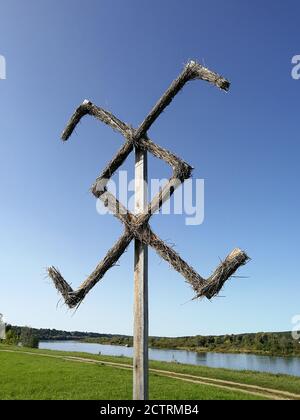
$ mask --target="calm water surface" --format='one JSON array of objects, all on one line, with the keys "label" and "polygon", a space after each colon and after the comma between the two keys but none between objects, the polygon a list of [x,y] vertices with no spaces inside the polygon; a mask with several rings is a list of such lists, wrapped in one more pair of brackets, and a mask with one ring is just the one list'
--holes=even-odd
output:
[{"label": "calm water surface", "polygon": [[[294,357],[287,358],[262,356],[243,354],[231,354],[209,353],[200,354],[190,351],[160,349],[149,349],[149,359],[154,360],[170,362],[175,361],[185,364],[200,365],[217,368],[222,368],[238,370],[248,370],[273,373],[279,373],[297,376],[300,376],[300,358]],[[82,352],[93,354],[99,354],[115,356],[124,356],[133,357],[133,349],[129,347],[78,342],[74,341],[53,341],[51,342],[41,342],[39,347],[42,349],[59,350],[63,351]]]}]

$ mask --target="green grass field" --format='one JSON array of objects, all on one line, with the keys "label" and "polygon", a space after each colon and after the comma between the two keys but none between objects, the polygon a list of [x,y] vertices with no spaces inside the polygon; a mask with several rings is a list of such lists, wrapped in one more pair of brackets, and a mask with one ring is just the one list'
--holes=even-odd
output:
[{"label": "green grass field", "polygon": [[[132,371],[128,369],[132,363],[131,359],[88,355],[84,354],[59,352],[40,350],[23,349],[0,345],[0,400],[15,399],[79,400],[86,399],[92,400],[113,399],[131,399],[132,393]],[[250,388],[251,393],[247,392],[249,385],[270,388],[278,392],[277,398],[283,395],[279,393],[283,391],[300,395],[300,378],[291,377],[280,375],[272,375],[249,372],[239,372],[195,366],[182,365],[159,362],[151,362],[151,369],[157,369],[150,372],[150,399],[169,399],[173,400],[182,399],[211,400],[247,400],[268,399],[271,395],[262,395],[264,391],[259,390],[260,395],[253,395],[256,391]],[[215,387],[210,384],[195,383],[195,378],[206,377],[205,381],[213,380],[228,381],[246,385],[242,392],[236,389],[221,389],[227,383],[222,382],[220,388]],[[166,370],[172,375],[186,374],[181,378],[162,376]],[[86,360],[66,360],[65,358],[72,356],[84,358]],[[121,363],[122,366],[111,366],[103,363]],[[9,350],[14,352],[6,352],[2,350]],[[28,351],[33,354],[23,354]],[[93,363],[94,359],[99,363]]]}]

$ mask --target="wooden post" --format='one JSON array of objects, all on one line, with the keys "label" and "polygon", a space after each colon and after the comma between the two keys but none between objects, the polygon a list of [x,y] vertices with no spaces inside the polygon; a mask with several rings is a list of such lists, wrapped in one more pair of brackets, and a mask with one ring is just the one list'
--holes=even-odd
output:
[{"label": "wooden post", "polygon": [[[133,400],[148,400],[148,246],[144,244],[135,238],[134,273],[134,344],[133,389]],[[146,211],[148,202],[148,190],[147,186],[148,180],[147,155],[147,151],[143,151],[135,147],[135,211],[137,214]]]}]

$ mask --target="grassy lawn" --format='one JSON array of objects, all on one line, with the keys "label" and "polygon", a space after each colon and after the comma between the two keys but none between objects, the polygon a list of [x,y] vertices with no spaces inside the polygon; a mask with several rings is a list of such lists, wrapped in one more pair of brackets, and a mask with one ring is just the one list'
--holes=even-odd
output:
[{"label": "grassy lawn", "polygon": [[[132,393],[132,372],[103,365],[91,365],[47,357],[42,357],[13,353],[0,353],[0,400],[16,399],[77,400],[86,399],[90,400],[113,399],[131,399]],[[260,399],[257,397],[228,390],[217,389],[209,386],[182,382],[175,379],[157,376],[151,373],[150,378],[150,399],[161,399],[234,400]]]},{"label": "grassy lawn", "polygon": [[[132,372],[103,365],[92,365],[46,357],[26,355],[19,353],[25,351],[46,354],[50,356],[73,356],[108,362],[120,363],[132,366],[132,360],[124,357],[99,356],[81,353],[26,349],[15,347],[0,345],[0,350],[13,350],[18,353],[6,353],[0,352],[0,399],[131,399],[132,391]],[[229,381],[268,388],[300,394],[300,378],[283,375],[275,375],[264,373],[238,371],[162,362],[150,362],[150,368],[214,379]],[[150,376],[150,399],[159,399],[258,399],[258,397],[247,395],[238,391],[214,388],[208,385],[196,384],[180,381],[176,379],[159,376],[152,372]]]}]

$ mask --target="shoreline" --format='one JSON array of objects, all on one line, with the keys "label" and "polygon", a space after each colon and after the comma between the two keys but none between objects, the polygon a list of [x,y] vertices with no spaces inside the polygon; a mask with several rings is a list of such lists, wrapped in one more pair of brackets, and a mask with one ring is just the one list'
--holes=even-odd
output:
[{"label": "shoreline", "polygon": [[[300,354],[286,354],[274,353],[263,351],[256,351],[244,349],[234,349],[230,350],[222,349],[208,349],[204,348],[182,347],[168,347],[150,346],[149,349],[157,350],[174,351],[187,351],[196,353],[201,354],[206,354],[211,353],[229,355],[240,355],[269,357],[289,359],[294,358],[300,359]],[[94,344],[120,347],[129,348],[133,348],[133,346],[131,345],[112,343],[114,342],[104,342],[88,340],[76,339],[64,339],[60,340],[56,339],[50,339],[48,340],[40,340],[40,342],[74,342],[90,344]]]}]

